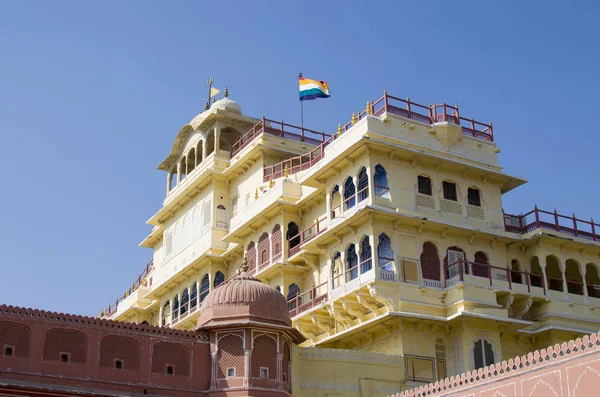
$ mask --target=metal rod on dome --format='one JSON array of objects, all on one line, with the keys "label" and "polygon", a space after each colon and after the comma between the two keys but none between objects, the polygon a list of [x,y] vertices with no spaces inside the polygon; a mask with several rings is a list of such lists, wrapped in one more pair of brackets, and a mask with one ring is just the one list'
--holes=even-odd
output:
[{"label": "metal rod on dome", "polygon": [[212,77],[209,77],[207,81],[208,85],[209,85],[208,94],[208,102],[210,108],[211,101],[212,83],[213,85],[214,81]]}]

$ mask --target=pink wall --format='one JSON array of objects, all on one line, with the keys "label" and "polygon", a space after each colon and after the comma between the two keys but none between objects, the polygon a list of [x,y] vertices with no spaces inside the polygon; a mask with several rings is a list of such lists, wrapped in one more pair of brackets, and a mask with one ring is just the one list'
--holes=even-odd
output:
[{"label": "pink wall", "polygon": [[600,396],[600,333],[579,339],[530,353],[526,356],[519,357],[462,375],[397,394],[393,397],[424,396],[499,397],[547,397],[567,397]]}]

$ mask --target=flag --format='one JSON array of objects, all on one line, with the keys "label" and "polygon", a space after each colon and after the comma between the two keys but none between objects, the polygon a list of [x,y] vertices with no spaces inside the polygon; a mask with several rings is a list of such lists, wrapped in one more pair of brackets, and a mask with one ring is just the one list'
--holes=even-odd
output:
[{"label": "flag", "polygon": [[330,93],[329,88],[327,82],[325,81],[314,80],[302,77],[299,77],[299,91],[300,101],[313,100],[317,98],[330,98]]},{"label": "flag", "polygon": [[213,87],[211,87],[210,90],[210,96],[211,98],[215,96],[219,93],[220,93],[220,90]]}]

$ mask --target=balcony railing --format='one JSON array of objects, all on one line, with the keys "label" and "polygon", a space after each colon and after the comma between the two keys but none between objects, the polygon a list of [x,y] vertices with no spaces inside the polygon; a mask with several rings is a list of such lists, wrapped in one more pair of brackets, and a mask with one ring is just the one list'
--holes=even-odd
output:
[{"label": "balcony railing", "polygon": [[318,145],[328,139],[330,135],[317,131],[308,129],[285,123],[263,118],[236,142],[231,146],[231,155],[232,157],[238,153],[259,135],[265,133],[275,136],[307,143],[313,145]]},{"label": "balcony railing", "polygon": [[536,207],[533,210],[523,215],[518,215],[504,214],[505,230],[513,233],[524,234],[539,229],[545,229],[560,232],[572,236],[595,241],[599,241],[600,237],[597,233],[600,229],[600,224],[596,223],[592,219],[589,221],[576,218],[575,215],[569,216],[558,214],[556,210],[552,212],[541,210]]},{"label": "balcony railing", "polygon": [[127,289],[128,290],[114,302],[100,312],[100,317],[111,316],[117,311],[119,303],[121,302],[134,292],[141,285],[147,285],[146,277],[149,274],[153,267],[153,259],[151,259],[133,283],[131,287]]},{"label": "balcony railing", "polygon": [[301,246],[305,243],[313,239],[313,238],[327,230],[327,217],[325,216],[316,221],[313,225],[301,230],[298,234],[289,238],[288,241],[288,256],[292,256],[300,251]]},{"label": "balcony railing", "polygon": [[322,302],[327,300],[328,294],[328,290],[327,286],[328,282],[324,282],[293,298],[288,301],[288,309],[291,318],[317,305]]},{"label": "balcony railing", "polygon": [[[380,117],[384,114],[388,113],[426,124],[431,124],[439,122],[446,122],[461,126],[463,135],[485,141],[494,142],[492,123],[487,124],[460,116],[458,107],[446,104],[432,105],[425,106],[414,102],[389,95],[385,91],[383,96],[374,102],[370,102],[366,109],[353,115],[353,119],[341,127],[341,132],[347,131],[357,122],[369,115]],[[323,158],[325,149],[331,142],[337,138],[338,134],[329,135],[322,133],[318,133],[322,139],[314,144],[321,144],[306,154],[288,159],[274,165],[264,167],[263,174],[263,181],[267,182],[270,178],[274,179],[284,176],[286,168],[289,175],[308,169]],[[262,126],[266,123],[262,120],[251,130],[232,146],[232,156],[263,131]],[[267,132],[277,135],[281,134],[277,128],[272,128]],[[272,123],[277,123],[270,120],[265,120]]]}]

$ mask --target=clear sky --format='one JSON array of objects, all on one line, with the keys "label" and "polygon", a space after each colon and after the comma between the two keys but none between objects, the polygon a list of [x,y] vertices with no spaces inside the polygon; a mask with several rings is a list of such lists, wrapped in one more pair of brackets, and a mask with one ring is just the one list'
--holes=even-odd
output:
[{"label": "clear sky", "polygon": [[504,196],[505,211],[513,213],[529,211],[536,202],[540,207],[588,218],[595,215],[599,221],[598,132],[600,49],[597,21],[600,9],[598,2],[450,1],[329,2],[247,1],[110,1],[96,2],[69,1],[5,2],[0,4],[0,164],[4,174],[0,197],[1,231],[0,246],[0,303],[94,315],[126,289],[151,257],[151,250],[137,247],[151,229],[144,222],[160,208],[165,192],[166,176],[155,168],[167,156],[177,131],[203,108],[207,89],[205,79],[212,75],[218,88],[226,86],[245,114],[300,123],[296,74],[329,81],[332,98],[305,103],[305,126],[333,132],[339,122],[348,122],[353,111],[363,110],[367,100],[379,98],[384,91],[422,103],[459,103],[462,115],[493,123],[504,171],[527,178],[530,183]]}]

